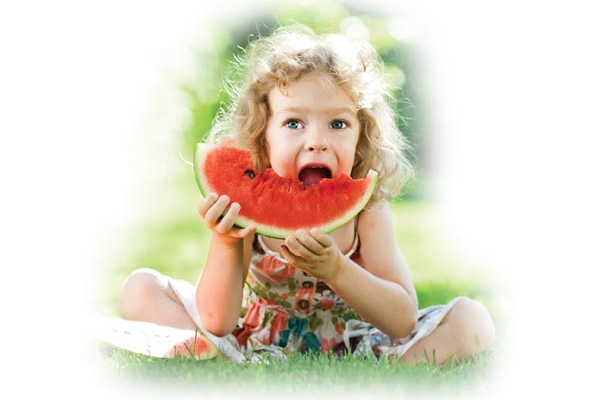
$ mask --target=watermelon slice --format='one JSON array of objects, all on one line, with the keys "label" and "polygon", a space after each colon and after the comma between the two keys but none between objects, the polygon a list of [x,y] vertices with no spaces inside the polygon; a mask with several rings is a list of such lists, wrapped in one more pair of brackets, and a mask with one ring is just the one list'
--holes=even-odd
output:
[{"label": "watermelon slice", "polygon": [[180,329],[154,324],[149,322],[125,320],[120,318],[93,314],[84,316],[83,321],[85,330],[90,337],[97,340],[106,345],[149,356],[162,358],[179,356],[190,357],[200,360],[215,358],[219,355],[218,347],[204,335],[196,330],[186,329]]},{"label": "watermelon slice", "polygon": [[316,184],[309,185],[297,179],[279,177],[270,167],[261,174],[252,166],[250,151],[243,149],[226,146],[212,146],[205,144],[198,144],[194,157],[194,167],[197,183],[204,197],[211,192],[230,196],[231,202],[240,203],[241,209],[236,225],[242,227],[253,225],[257,227],[257,232],[268,237],[283,238],[292,235],[299,229],[317,228],[328,233],[348,222],[364,208],[372,194],[377,180],[377,172],[370,170],[364,179],[353,179],[344,173],[334,179],[328,178],[322,179]]},{"label": "watermelon slice", "polygon": [[176,343],[165,355],[167,357],[174,357],[178,356],[187,357],[192,357],[198,360],[204,360],[216,357],[219,353],[218,348],[203,335],[196,331],[193,337],[191,337],[181,342]]}]

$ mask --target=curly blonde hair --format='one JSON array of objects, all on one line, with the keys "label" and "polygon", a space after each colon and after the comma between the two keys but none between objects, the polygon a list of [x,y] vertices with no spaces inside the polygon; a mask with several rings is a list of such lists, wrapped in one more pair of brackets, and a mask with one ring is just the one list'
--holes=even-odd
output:
[{"label": "curly blonde hair", "polygon": [[232,71],[240,74],[229,81],[228,91],[232,101],[228,106],[222,107],[208,136],[208,142],[217,143],[225,138],[239,146],[250,150],[255,167],[261,172],[270,165],[265,133],[270,113],[267,94],[274,88],[283,89],[287,86],[310,74],[318,74],[345,91],[356,104],[361,129],[351,176],[355,178],[363,178],[371,168],[379,173],[377,185],[369,205],[385,198],[392,198],[398,196],[404,183],[411,177],[413,171],[406,154],[409,148],[407,141],[395,124],[395,114],[387,100],[392,100],[389,89],[383,79],[383,64],[373,46],[368,43],[349,39],[341,35],[334,34],[319,36],[305,26],[298,25],[290,27],[280,27],[271,36],[259,38],[250,43],[241,57],[237,57],[236,69]]}]

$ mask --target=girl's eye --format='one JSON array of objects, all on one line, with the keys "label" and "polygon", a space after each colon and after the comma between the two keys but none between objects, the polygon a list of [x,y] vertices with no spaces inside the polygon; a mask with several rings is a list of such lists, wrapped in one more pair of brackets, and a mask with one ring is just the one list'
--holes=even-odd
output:
[{"label": "girl's eye", "polygon": [[343,129],[347,127],[347,125],[345,121],[340,120],[336,120],[331,123],[331,128],[334,129]]},{"label": "girl's eye", "polygon": [[292,119],[285,122],[285,126],[290,129],[300,129],[302,126],[301,122],[300,122],[297,120]]}]

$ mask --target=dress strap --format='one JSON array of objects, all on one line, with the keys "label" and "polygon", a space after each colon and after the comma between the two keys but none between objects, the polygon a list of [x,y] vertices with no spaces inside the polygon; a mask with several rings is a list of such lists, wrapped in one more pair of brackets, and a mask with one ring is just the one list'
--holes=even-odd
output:
[{"label": "dress strap", "polygon": [[357,226],[357,219],[355,219],[355,223],[354,238],[353,244],[351,248],[346,254],[344,255],[349,257],[355,253],[358,248],[360,240],[359,242],[359,240]]}]

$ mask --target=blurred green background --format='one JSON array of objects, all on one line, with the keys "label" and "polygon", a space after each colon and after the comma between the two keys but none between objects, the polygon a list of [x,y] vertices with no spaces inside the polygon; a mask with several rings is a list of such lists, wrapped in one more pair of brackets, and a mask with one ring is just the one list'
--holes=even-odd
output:
[{"label": "blurred green background", "polygon": [[[361,8],[330,1],[322,1],[315,4],[281,3],[266,11],[240,17],[210,27],[211,37],[191,45],[194,56],[193,65],[187,65],[188,73],[176,79],[174,88],[185,105],[185,111],[173,134],[163,139],[172,148],[179,148],[182,158],[190,160],[196,143],[201,142],[208,131],[219,107],[229,99],[223,88],[223,78],[231,68],[234,55],[259,35],[267,35],[276,27],[293,23],[303,23],[318,33],[344,33],[368,38],[377,49],[386,66],[386,79],[394,87],[395,107],[398,113],[397,123],[413,146],[411,157],[417,171],[417,178],[408,185],[402,198],[392,202],[397,243],[407,262],[418,292],[420,307],[446,302],[457,295],[466,295],[484,302],[493,313],[497,311],[492,278],[479,260],[456,250],[451,241],[441,235],[435,218],[436,210],[435,200],[429,193],[427,155],[428,134],[423,83],[428,78],[419,74],[418,38],[407,19],[378,12],[365,6]],[[112,238],[110,262],[104,283],[107,290],[96,300],[95,308],[104,313],[118,316],[117,299],[120,288],[129,273],[140,267],[149,267],[171,276],[195,282],[199,276],[208,250],[209,234],[195,211],[201,198],[191,168],[174,153],[156,155],[158,160],[168,157],[173,168],[145,188],[139,198],[146,206],[152,204],[145,218],[132,224]]]}]

